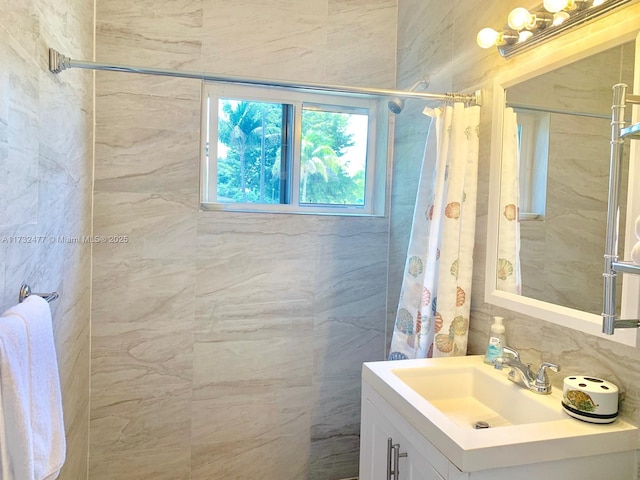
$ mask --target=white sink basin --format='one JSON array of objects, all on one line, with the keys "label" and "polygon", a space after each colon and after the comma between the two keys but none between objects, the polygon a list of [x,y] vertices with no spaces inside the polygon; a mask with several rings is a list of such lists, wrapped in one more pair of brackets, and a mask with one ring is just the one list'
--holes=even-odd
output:
[{"label": "white sink basin", "polygon": [[[483,363],[483,356],[460,357],[364,363],[362,378],[415,428],[462,471],[469,472],[491,468],[504,467],[634,450],[638,448],[638,429],[619,419],[608,425],[586,423],[566,415],[561,405],[562,391],[553,391],[551,395],[536,394],[506,378],[507,369],[499,371]],[[490,428],[482,429],[473,428],[477,422],[487,422]]]},{"label": "white sink basin", "polygon": [[397,377],[462,428],[473,428],[479,422],[486,422],[491,428],[496,427],[542,422],[564,419],[564,413],[556,407],[557,399],[549,396],[533,395],[523,388],[518,388],[502,374],[496,374],[490,365],[465,362],[461,365],[457,364],[443,366],[439,368],[427,367],[401,368],[391,370]]}]

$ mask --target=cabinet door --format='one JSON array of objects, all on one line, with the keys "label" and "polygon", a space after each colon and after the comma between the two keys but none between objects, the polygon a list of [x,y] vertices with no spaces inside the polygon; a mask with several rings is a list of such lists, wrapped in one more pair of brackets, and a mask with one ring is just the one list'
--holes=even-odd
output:
[{"label": "cabinet door", "polygon": [[443,478],[425,458],[420,453],[420,452],[407,442],[403,442],[407,444],[407,448],[405,449],[401,448],[401,451],[407,451],[407,468],[403,470],[402,458],[400,462],[400,471],[398,476],[398,480],[444,480]]},{"label": "cabinet door", "polygon": [[[373,405],[368,398],[363,397],[362,408],[362,418],[360,460],[360,480],[444,480],[428,461],[420,454],[378,408]],[[389,469],[395,470],[393,448],[389,448],[389,440],[392,446],[397,445],[398,454],[397,475]]]}]

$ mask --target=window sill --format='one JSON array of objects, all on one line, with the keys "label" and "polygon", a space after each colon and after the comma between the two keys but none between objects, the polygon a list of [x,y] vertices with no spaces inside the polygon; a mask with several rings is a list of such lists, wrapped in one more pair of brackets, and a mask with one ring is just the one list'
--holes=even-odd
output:
[{"label": "window sill", "polygon": [[363,208],[343,207],[334,206],[334,207],[311,206],[307,207],[298,207],[291,205],[284,205],[248,204],[238,203],[230,204],[226,203],[200,202],[200,211],[219,211],[241,213],[291,214],[298,215],[345,216],[358,217],[385,217],[385,214],[376,213],[367,211]]},{"label": "window sill", "polygon": [[522,222],[523,221],[544,221],[544,214],[532,213],[523,213],[521,212],[519,216],[519,220]]}]

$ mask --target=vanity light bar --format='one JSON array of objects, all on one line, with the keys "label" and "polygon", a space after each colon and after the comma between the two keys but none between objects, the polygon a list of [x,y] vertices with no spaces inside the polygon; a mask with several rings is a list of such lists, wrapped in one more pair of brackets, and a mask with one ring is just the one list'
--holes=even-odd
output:
[{"label": "vanity light bar", "polygon": [[633,0],[545,0],[543,5],[530,12],[524,8],[519,7],[511,11],[508,18],[508,23],[501,32],[488,28],[484,28],[477,34],[477,42],[480,47],[485,48],[496,46],[501,56],[507,58],[527,50],[560,34],[575,26],[585,23],[610,12],[614,9]]}]

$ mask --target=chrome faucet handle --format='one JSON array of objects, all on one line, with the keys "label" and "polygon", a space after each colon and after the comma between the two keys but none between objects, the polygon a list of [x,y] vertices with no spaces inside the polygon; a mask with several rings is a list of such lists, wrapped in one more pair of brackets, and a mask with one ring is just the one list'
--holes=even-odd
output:
[{"label": "chrome faucet handle", "polygon": [[508,365],[508,361],[503,357],[497,357],[493,362],[494,369],[498,370],[502,370],[506,364],[507,365]]},{"label": "chrome faucet handle", "polygon": [[504,347],[503,345],[503,353],[508,353],[512,355],[516,361],[520,361],[520,356],[519,352],[514,349],[510,347],[505,345]]},{"label": "chrome faucet handle", "polygon": [[548,377],[545,369],[550,369],[557,373],[561,368],[559,365],[547,362],[543,362],[540,367],[538,372],[536,376],[536,382],[542,382],[548,385]]},{"label": "chrome faucet handle", "polygon": [[557,373],[561,370],[559,365],[547,362],[543,362],[536,376],[535,383],[535,389],[538,393],[547,394],[551,393],[551,389],[552,389],[546,370],[550,369]]}]

